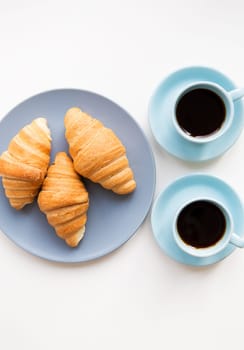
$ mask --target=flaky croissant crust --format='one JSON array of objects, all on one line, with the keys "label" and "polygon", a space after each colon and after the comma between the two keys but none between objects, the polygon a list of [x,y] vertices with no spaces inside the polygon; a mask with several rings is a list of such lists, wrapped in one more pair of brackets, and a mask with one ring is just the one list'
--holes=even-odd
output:
[{"label": "flaky croissant crust", "polygon": [[78,173],[94,182],[100,183],[104,188],[109,189],[119,194],[126,194],[131,192],[136,188],[136,183],[126,155],[126,150],[123,144],[111,129],[105,127],[100,121],[81,111],[79,108],[73,107],[67,111],[64,121],[66,130],[65,134],[69,147],[69,151],[73,159],[75,169]]},{"label": "flaky croissant crust", "polygon": [[64,240],[70,247],[76,247],[84,235],[87,218],[87,213],[89,202],[88,193],[78,174],[74,171],[72,160],[67,156],[65,152],[60,152],[56,155],[54,163],[49,168],[41,190],[38,197],[38,204],[41,211],[45,213],[49,224],[54,227],[57,235]]},{"label": "flaky croissant crust", "polygon": [[0,173],[5,191],[5,193],[9,200],[11,206],[18,210],[22,208],[27,204],[32,202],[36,196],[46,174],[50,159],[51,143],[51,138],[50,131],[48,128],[46,118],[35,118],[32,122],[21,129],[18,133],[10,142],[7,150],[3,152],[0,158]]}]

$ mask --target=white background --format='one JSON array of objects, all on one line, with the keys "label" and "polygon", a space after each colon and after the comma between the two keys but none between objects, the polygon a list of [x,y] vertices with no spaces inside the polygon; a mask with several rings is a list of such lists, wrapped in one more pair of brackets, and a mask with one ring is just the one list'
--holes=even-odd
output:
[{"label": "white background", "polygon": [[[219,69],[229,76],[240,86],[244,86],[244,1],[192,0],[103,0],[36,1],[30,0],[0,0],[0,114],[1,118],[13,107],[27,97],[45,90],[67,87],[78,88],[94,91],[108,97],[123,106],[139,123],[144,130],[154,151],[157,169],[156,195],[177,177],[197,170],[219,176],[233,186],[244,200],[244,134],[223,157],[204,165],[192,165],[176,159],[158,149],[149,129],[147,111],[149,99],[159,81],[173,70],[190,65],[207,65]],[[135,236],[120,249],[106,257],[93,262],[69,266],[45,261],[29,254],[14,245],[4,234],[0,235],[0,348],[5,350],[54,349],[188,349],[243,349],[244,307],[244,251],[237,251],[220,263],[210,267],[198,269],[181,265],[167,257],[153,240],[149,216]]]}]

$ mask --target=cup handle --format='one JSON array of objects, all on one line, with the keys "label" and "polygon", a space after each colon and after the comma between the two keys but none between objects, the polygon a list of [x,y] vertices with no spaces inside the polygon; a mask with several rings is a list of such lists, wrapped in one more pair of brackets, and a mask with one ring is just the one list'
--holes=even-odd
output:
[{"label": "cup handle", "polygon": [[230,95],[233,101],[235,101],[244,97],[244,88],[237,88],[239,89],[235,89],[231,91],[230,90]]},{"label": "cup handle", "polygon": [[242,238],[235,233],[232,233],[231,237],[230,238],[230,243],[235,246],[240,248],[244,248],[244,238]]}]

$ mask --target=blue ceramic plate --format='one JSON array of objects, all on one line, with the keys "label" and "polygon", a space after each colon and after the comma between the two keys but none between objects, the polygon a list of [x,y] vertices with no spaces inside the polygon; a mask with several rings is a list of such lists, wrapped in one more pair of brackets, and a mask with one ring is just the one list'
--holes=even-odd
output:
[{"label": "blue ceramic plate", "polygon": [[128,240],[136,231],[143,221],[147,214],[153,198],[155,183],[155,168],[154,159],[149,145],[141,129],[132,117],[118,105],[106,98],[91,92],[71,89],[64,89],[41,93],[26,100],[10,111],[0,124],[0,153],[6,149],[11,138],[25,125],[38,116],[46,116],[52,135],[52,161],[57,151],[69,151],[64,136],[64,125],[63,121],[66,110],[73,106],[77,106],[99,119],[108,127],[113,129],[127,148],[127,155],[131,166],[134,172],[137,183],[137,187],[134,193],[124,196],[120,196],[104,189],[99,185],[86,181],[86,185],[90,195],[90,204],[85,236],[77,248],[70,248],[60,239],[56,235],[53,229],[47,222],[45,217],[39,210],[36,202],[20,211],[13,210],[5,197],[2,185],[0,185],[0,229],[15,243],[27,251],[40,257],[59,262],[77,262],[88,261],[105,255],[115,250]]},{"label": "blue ceramic plate", "polygon": [[188,265],[199,266],[206,266],[217,262],[223,259],[233,252],[234,246],[230,244],[221,252],[211,257],[203,258],[194,257],[186,253],[180,249],[173,239],[172,224],[175,214],[180,207],[189,200],[203,196],[205,198],[210,197],[220,202],[233,214],[234,232],[240,236],[244,236],[244,207],[238,195],[228,184],[216,177],[202,174],[193,174],[178,179],[172,183],[163,191],[158,196],[153,206],[151,216],[151,222],[154,236],[157,242],[163,251],[174,260]]},{"label": "blue ceramic plate", "polygon": [[149,107],[149,120],[152,132],[159,145],[165,149],[169,153],[184,160],[196,162],[206,161],[220,156],[230,148],[238,138],[243,128],[244,116],[244,109],[242,100],[234,102],[235,110],[234,120],[229,130],[218,139],[207,144],[194,144],[180,136],[174,128],[172,120],[172,106],[174,106],[177,96],[182,92],[186,85],[200,81],[210,81],[218,84],[228,91],[236,88],[235,84],[227,77],[219,71],[205,67],[188,67],[177,71],[165,78],[158,86],[151,99]]}]

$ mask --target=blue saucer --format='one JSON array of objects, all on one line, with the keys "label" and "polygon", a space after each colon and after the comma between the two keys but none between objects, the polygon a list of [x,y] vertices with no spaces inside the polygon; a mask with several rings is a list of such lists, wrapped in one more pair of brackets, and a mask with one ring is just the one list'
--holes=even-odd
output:
[{"label": "blue saucer", "polygon": [[237,87],[230,79],[217,70],[205,67],[189,67],[176,71],[164,79],[157,88],[151,99],[149,106],[149,120],[152,132],[158,143],[169,153],[179,158],[189,161],[197,162],[210,160],[219,156],[228,150],[238,138],[243,128],[244,116],[244,112],[243,101],[239,100],[234,103],[235,109],[234,121],[228,131],[218,139],[207,144],[194,144],[180,136],[176,131],[173,125],[171,112],[177,96],[183,90],[186,85],[200,81],[210,81],[218,84],[229,91]]},{"label": "blue saucer", "polygon": [[172,183],[163,191],[158,196],[152,208],[151,221],[154,237],[161,248],[168,256],[181,263],[196,266],[206,266],[217,262],[223,259],[232,253],[235,248],[234,246],[230,244],[221,252],[211,257],[201,258],[191,256],[180,249],[173,239],[172,228],[172,224],[174,216],[178,208],[190,199],[209,196],[219,201],[233,214],[234,232],[240,236],[244,236],[244,207],[238,195],[228,184],[216,177],[202,174],[195,174],[182,177]]}]

